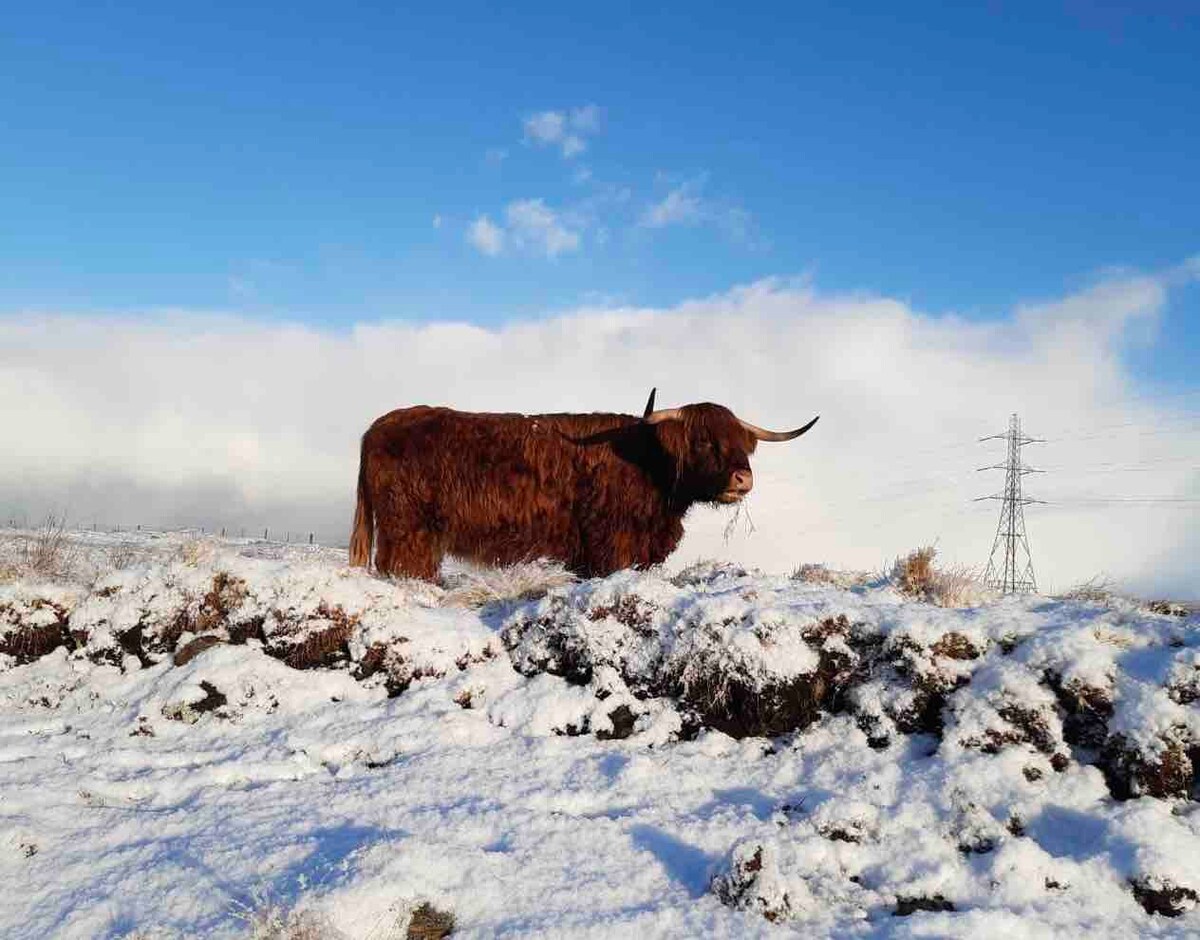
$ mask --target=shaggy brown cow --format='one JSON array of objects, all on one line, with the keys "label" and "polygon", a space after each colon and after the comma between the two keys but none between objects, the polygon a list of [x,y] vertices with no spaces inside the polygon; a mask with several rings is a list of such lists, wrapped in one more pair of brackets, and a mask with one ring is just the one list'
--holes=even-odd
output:
[{"label": "shaggy brown cow", "polygon": [[367,567],[375,543],[375,565],[380,574],[435,579],[445,553],[490,564],[508,564],[540,557],[558,559],[581,577],[602,576],[629,566],[645,567],[664,561],[683,535],[683,517],[694,503],[734,503],[751,491],[753,480],[748,458],[759,441],[786,441],[805,433],[817,420],[791,432],[770,432],[746,423],[722,406],[705,402],[655,412],[653,390],[642,418],[621,414],[483,414],[420,406],[393,411],[376,420],[362,438],[356,510],[350,545],[350,564]]}]

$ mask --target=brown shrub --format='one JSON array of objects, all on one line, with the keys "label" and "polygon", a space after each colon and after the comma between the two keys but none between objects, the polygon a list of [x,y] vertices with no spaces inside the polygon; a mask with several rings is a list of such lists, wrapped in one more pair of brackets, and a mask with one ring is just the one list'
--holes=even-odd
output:
[{"label": "brown shrub", "polygon": [[1133,746],[1120,735],[1114,735],[1106,744],[1099,763],[1110,791],[1115,799],[1124,800],[1144,795],[1161,799],[1189,797],[1195,782],[1195,769],[1186,745],[1178,740],[1164,740],[1161,752],[1156,756],[1147,755]]},{"label": "brown shrub", "polygon": [[1047,673],[1043,681],[1054,693],[1064,713],[1063,726],[1064,738],[1069,745],[1095,750],[1103,746],[1108,736],[1107,722],[1113,713],[1112,689],[1090,686],[1075,678],[1063,683],[1061,676]]},{"label": "brown shrub", "polygon": [[828,679],[818,672],[774,685],[757,688],[737,677],[712,673],[703,674],[691,679],[682,688],[680,697],[699,714],[705,724],[735,738],[751,736],[771,737],[804,728],[816,720],[829,690]]},{"label": "brown shrub", "polygon": [[212,634],[208,634],[196,638],[174,653],[173,662],[175,666],[182,666],[200,654],[214,646],[222,644],[221,638]]},{"label": "brown shrub", "polygon": [[275,611],[275,619],[281,625],[266,638],[264,649],[268,654],[280,659],[293,668],[308,669],[326,666],[349,659],[349,641],[359,621],[359,614],[349,614],[339,605],[331,606],[322,600],[312,617],[299,616],[281,611]]},{"label": "brown shrub", "polygon": [[204,596],[199,607],[192,632],[204,633],[227,626],[230,614],[242,603],[248,592],[245,582],[223,571],[217,571],[214,576],[211,588]]},{"label": "brown shrub", "polygon": [[979,657],[980,651],[965,635],[952,631],[943,636],[930,647],[931,655],[958,660],[973,660]]},{"label": "brown shrub", "polygon": [[455,927],[455,918],[452,913],[439,910],[428,902],[424,902],[414,910],[409,921],[406,936],[407,940],[439,940],[450,935]]},{"label": "brown shrub", "polygon": [[1164,600],[1155,600],[1148,603],[1147,610],[1152,613],[1168,616],[1183,618],[1188,617],[1191,612],[1190,608],[1186,604]]},{"label": "brown shrub", "polygon": [[26,622],[17,607],[9,604],[0,604],[0,653],[14,657],[18,664],[26,664],[46,655],[60,646],[73,646],[74,642],[68,630],[68,613],[63,607],[48,600],[36,598],[29,605],[29,610],[36,612],[49,612],[54,618],[54,622],[33,624]]},{"label": "brown shrub", "polygon": [[643,635],[653,632],[653,622],[655,613],[658,609],[655,605],[635,594],[627,594],[620,597],[615,604],[595,607],[587,611],[588,620],[595,621],[611,618]]}]

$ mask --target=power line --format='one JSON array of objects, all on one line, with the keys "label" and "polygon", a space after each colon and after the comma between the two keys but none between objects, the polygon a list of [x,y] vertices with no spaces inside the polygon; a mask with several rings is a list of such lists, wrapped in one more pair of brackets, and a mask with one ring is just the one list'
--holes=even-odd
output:
[{"label": "power line", "polygon": [[1115,504],[1125,503],[1138,504],[1200,504],[1200,498],[1190,497],[1089,497],[1084,496],[1064,499],[1039,501],[1048,505]]}]

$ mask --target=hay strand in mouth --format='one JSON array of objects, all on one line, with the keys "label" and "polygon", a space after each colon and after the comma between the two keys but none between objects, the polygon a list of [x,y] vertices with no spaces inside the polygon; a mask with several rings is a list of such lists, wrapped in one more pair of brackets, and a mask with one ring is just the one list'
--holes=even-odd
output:
[{"label": "hay strand in mouth", "polygon": [[746,536],[752,535],[756,530],[749,511],[746,498],[735,504],[732,512],[724,527],[723,534],[723,541],[727,546],[740,523],[744,517],[746,525]]}]

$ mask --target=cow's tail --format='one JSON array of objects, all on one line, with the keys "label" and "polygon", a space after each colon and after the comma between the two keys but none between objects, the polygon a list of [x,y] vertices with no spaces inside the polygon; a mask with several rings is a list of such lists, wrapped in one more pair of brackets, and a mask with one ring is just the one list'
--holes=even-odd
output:
[{"label": "cow's tail", "polygon": [[367,484],[365,446],[360,456],[360,463],[357,487],[357,501],[349,547],[349,562],[351,566],[362,567],[369,567],[371,558],[374,538],[374,516]]}]

